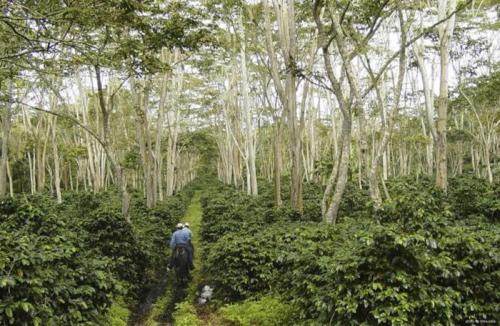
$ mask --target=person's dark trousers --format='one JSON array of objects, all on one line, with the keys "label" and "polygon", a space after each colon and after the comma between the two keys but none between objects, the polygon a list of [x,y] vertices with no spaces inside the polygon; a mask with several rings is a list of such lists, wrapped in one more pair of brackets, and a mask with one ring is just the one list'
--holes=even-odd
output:
[{"label": "person's dark trousers", "polygon": [[[190,265],[190,269],[193,269],[194,267],[193,262],[194,248],[191,242],[189,242],[189,244],[185,246],[183,245],[181,245],[187,249],[188,256],[188,260]],[[175,251],[175,248],[174,248],[171,253],[170,259],[169,261],[168,268],[173,268],[173,263]]]},{"label": "person's dark trousers", "polygon": [[190,269],[194,269],[193,261],[194,255],[194,246],[193,246],[191,241],[190,241],[187,247],[188,249],[189,259],[190,265]]},{"label": "person's dark trousers", "polygon": [[169,259],[168,268],[171,268],[169,269],[173,268],[173,263],[175,251],[175,247],[174,249],[172,249],[170,258]]}]

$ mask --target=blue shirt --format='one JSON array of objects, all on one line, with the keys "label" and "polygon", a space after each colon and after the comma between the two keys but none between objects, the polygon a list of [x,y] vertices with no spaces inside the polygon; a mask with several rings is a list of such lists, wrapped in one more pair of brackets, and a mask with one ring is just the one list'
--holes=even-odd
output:
[{"label": "blue shirt", "polygon": [[190,237],[188,233],[187,233],[185,229],[179,229],[181,230],[176,230],[172,235],[170,243],[170,248],[173,249],[178,245],[187,245],[190,239]]},{"label": "blue shirt", "polygon": [[188,233],[189,239],[190,241],[192,238],[192,231],[187,227],[185,227],[181,230],[186,231],[187,235]]}]

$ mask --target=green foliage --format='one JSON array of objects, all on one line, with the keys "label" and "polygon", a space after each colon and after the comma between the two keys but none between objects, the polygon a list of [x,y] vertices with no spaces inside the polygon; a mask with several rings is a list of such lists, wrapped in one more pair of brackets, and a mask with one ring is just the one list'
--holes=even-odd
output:
[{"label": "green foliage", "polygon": [[195,326],[202,325],[202,321],[198,318],[195,307],[191,304],[187,302],[183,302],[176,305],[176,309],[173,314],[173,318],[175,321],[175,325],[182,326]]},{"label": "green foliage", "polygon": [[500,221],[500,184],[490,185],[483,180],[471,175],[463,175],[449,180],[449,200],[453,208],[456,218],[461,219],[468,219],[472,217],[485,217],[493,221]]},{"label": "green foliage", "polygon": [[5,199],[0,202],[0,318],[1,324],[60,325],[70,325],[94,321],[110,307],[113,297],[122,291],[111,270],[111,260],[104,257],[95,257],[83,246],[77,234],[67,227],[68,222],[53,214],[44,210],[43,205],[36,207],[26,199]]},{"label": "green foliage", "polygon": [[357,217],[366,216],[368,208],[370,207],[369,202],[369,196],[368,192],[366,188],[360,189],[358,185],[353,181],[349,181],[346,186],[345,190],[344,195],[341,200],[339,211],[339,216],[344,216]]},{"label": "green foliage", "polygon": [[262,230],[247,232],[243,231],[237,232],[232,232],[220,238],[214,245],[210,247],[210,252],[206,261],[206,271],[210,280],[214,287],[218,296],[225,301],[241,300],[252,296],[259,292],[269,290],[271,286],[271,282],[277,277],[278,270],[274,269],[273,262],[279,258],[277,256],[280,249],[284,250],[280,243],[270,239],[268,234]]},{"label": "green foliage", "polygon": [[112,269],[116,276],[130,285],[132,291],[139,289],[144,281],[144,276],[147,265],[146,255],[140,247],[133,232],[131,225],[126,222],[122,215],[115,210],[104,207],[99,208],[91,214],[83,221],[82,226],[85,236],[83,237],[88,250],[98,257],[109,257],[112,261]]},{"label": "green foliage", "polygon": [[[457,322],[484,315],[494,318],[493,302],[498,302],[498,296],[493,286],[500,276],[494,272],[499,263],[499,256],[492,250],[499,244],[491,232],[478,234],[477,229],[459,228],[445,228],[439,237],[433,238],[423,230],[404,232],[397,223],[378,225],[366,219],[362,228],[353,221],[346,221],[328,235],[327,241],[310,243],[301,239],[296,247],[300,251],[290,256],[288,272],[283,275],[282,289],[302,308],[303,316],[325,322],[331,319],[341,324],[357,322],[404,324],[421,324],[446,323],[451,320]],[[471,248],[474,252],[465,253],[461,251],[462,247]],[[484,268],[476,269],[477,264]]]},{"label": "green foliage", "polygon": [[[500,282],[499,227],[483,218],[467,218],[467,216],[496,216],[498,189],[473,178],[451,180],[449,196],[436,189],[432,180],[423,178],[418,184],[407,178],[388,181],[390,197],[378,212],[369,212],[364,191],[354,191],[344,204],[351,209],[351,217],[343,215],[342,222],[335,226],[299,221],[291,222],[287,209],[269,210],[267,200],[260,208],[255,206],[254,199],[220,187],[203,200],[204,215],[210,219],[209,229],[213,231],[207,239],[210,243],[205,266],[209,283],[213,285],[218,299],[231,302],[258,298],[268,293],[277,293],[295,306],[302,321],[312,320],[320,324],[428,324],[459,324],[471,319],[497,319],[500,298],[495,286]],[[244,315],[237,304],[229,313],[237,321],[237,314]],[[465,204],[463,196],[471,192],[475,194],[466,198]],[[234,224],[242,227],[226,227]]]},{"label": "green foliage", "polygon": [[208,197],[205,196],[201,198],[203,210],[203,219],[201,229],[201,234],[203,241],[210,243],[216,241],[225,234],[229,232],[233,232],[242,229],[254,228],[264,223],[264,209],[260,208],[257,199],[253,199],[236,191],[222,187],[217,190],[221,195],[208,201]]},{"label": "green foliage", "polygon": [[[132,224],[127,223],[120,213],[120,201],[117,193],[112,191],[97,194],[89,193],[65,193],[65,203],[59,206],[50,198],[44,195],[37,195],[12,199],[6,198],[0,200],[0,324],[55,325],[105,324],[120,325],[126,324],[128,317],[127,305],[132,305],[152,276],[159,274],[165,267],[170,230],[183,214],[193,190],[188,189],[158,204],[156,209],[146,210],[143,197],[133,196],[131,206]],[[120,295],[124,295],[127,302],[115,299]]]},{"label": "green foliage", "polygon": [[130,310],[127,308],[123,299],[118,299],[111,307],[108,314],[102,324],[112,326],[127,326],[130,315]]},{"label": "green foliage", "polygon": [[406,179],[396,179],[388,182],[388,187],[392,197],[384,202],[382,208],[375,213],[375,217],[382,222],[398,222],[405,230],[428,229],[434,223],[443,223],[444,219],[451,216],[450,208],[445,202],[444,193],[437,189],[432,181],[428,179],[423,179],[420,184],[411,183]]},{"label": "green foliage", "polygon": [[219,311],[223,319],[242,326],[263,325],[272,326],[289,325],[293,324],[294,318],[294,312],[290,304],[284,303],[282,298],[270,296],[265,296],[260,299],[253,301],[246,301],[242,303],[228,305],[223,307]]}]

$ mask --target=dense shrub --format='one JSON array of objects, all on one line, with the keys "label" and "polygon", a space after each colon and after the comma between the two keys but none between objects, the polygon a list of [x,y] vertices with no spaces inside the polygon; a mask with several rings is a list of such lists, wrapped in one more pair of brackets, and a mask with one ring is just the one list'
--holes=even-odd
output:
[{"label": "dense shrub", "polygon": [[280,206],[282,207],[277,207],[266,210],[264,217],[264,221],[267,223],[271,223],[287,221],[291,222],[294,221],[298,221],[302,220],[303,215],[298,211],[288,206]]},{"label": "dense shrub", "polygon": [[346,186],[340,205],[339,210],[339,215],[340,219],[346,216],[355,217],[359,217],[366,216],[367,212],[369,209],[369,200],[370,200],[368,192],[366,188],[360,189],[358,184],[352,181],[349,181]]},{"label": "dense shrub", "polygon": [[206,271],[212,284],[216,290],[217,296],[227,302],[249,298],[253,295],[262,291],[268,291],[271,287],[271,282],[278,276],[274,274],[280,272],[274,268],[273,262],[276,261],[279,250],[283,248],[270,240],[264,229],[259,231],[250,233],[242,232],[232,232],[220,238],[214,245],[210,247],[210,253],[207,258],[206,263],[207,268]]},{"label": "dense shrub", "polygon": [[427,184],[423,190],[422,185],[417,185],[398,180],[394,180],[391,184],[391,191],[393,195],[383,203],[381,209],[374,212],[374,218],[383,223],[392,222],[396,222],[405,230],[412,230],[423,229],[431,232],[439,232],[440,227],[447,223],[452,215],[451,209],[445,200],[444,193],[436,188],[433,184]]},{"label": "dense shrub", "polygon": [[226,233],[233,232],[244,229],[254,229],[265,224],[265,214],[267,210],[259,206],[258,198],[252,198],[242,194],[234,190],[226,189],[216,193],[210,200],[206,196],[202,197],[203,218],[201,228],[201,238],[207,243],[211,243],[216,241]]},{"label": "dense shrub", "polygon": [[[402,232],[400,226],[394,223],[381,225],[364,220],[364,230],[351,222],[345,223],[332,231],[328,241],[310,243],[302,238],[295,248],[300,251],[291,256],[289,271],[283,275],[283,289],[301,306],[305,317],[316,318],[323,322],[331,319],[342,324],[354,321],[376,323],[419,324],[445,323],[450,320],[463,321],[468,318],[494,318],[494,305],[498,303],[498,296],[493,285],[499,281],[498,268],[499,262],[492,249],[499,244],[490,232],[488,237],[478,230],[447,228],[439,238],[430,238],[422,229],[415,232]],[[461,252],[461,247],[470,248],[468,253]]]},{"label": "dense shrub", "polygon": [[147,266],[146,256],[138,242],[130,224],[126,222],[122,215],[118,213],[115,209],[102,206],[90,214],[82,223],[82,228],[83,240],[87,249],[96,257],[106,257],[112,259],[112,270],[118,279],[127,282],[133,293],[141,287],[144,281],[145,270]]},{"label": "dense shrub", "polygon": [[191,304],[187,302],[183,302],[176,305],[176,308],[172,316],[175,321],[175,325],[180,326],[198,326],[204,323],[198,318],[197,313],[195,307]]},{"label": "dense shrub", "polygon": [[[498,316],[499,294],[495,286],[500,283],[499,229],[497,224],[480,219],[468,220],[466,224],[454,217],[458,214],[452,195],[448,197],[434,187],[432,181],[424,180],[418,185],[399,180],[387,182],[392,198],[384,202],[381,210],[371,213],[364,195],[351,195],[353,217],[343,216],[342,222],[335,226],[297,221],[293,214],[285,208],[270,210],[266,206],[263,217],[266,224],[254,223],[252,228],[227,226],[249,224],[248,220],[259,220],[259,209],[252,204],[253,199],[227,190],[204,199],[204,215],[210,218],[210,230],[220,230],[216,237],[210,237],[211,244],[205,266],[210,282],[214,285],[218,299],[232,301],[256,298],[265,293],[278,293],[298,307],[302,320],[312,319],[321,324],[422,324],[438,324],[461,323],[475,319],[496,320]],[[487,214],[479,205],[473,214]],[[480,204],[484,199],[478,198]]]},{"label": "dense shrub", "polygon": [[59,325],[69,325],[93,321],[109,307],[114,296],[119,293],[119,286],[111,272],[111,260],[100,257],[95,257],[83,247],[77,234],[68,228],[65,221],[57,216],[32,205],[27,199],[3,199],[0,204],[0,324]]},{"label": "dense shrub", "polygon": [[475,217],[484,217],[497,222],[500,220],[500,184],[491,185],[483,180],[471,175],[465,175],[451,178],[449,182],[449,200],[453,208],[453,210],[457,218],[466,220]]},{"label": "dense shrub", "polygon": [[291,306],[283,301],[282,298],[269,296],[266,296],[257,300],[251,300],[238,304],[234,304],[223,307],[220,311],[221,316],[223,320],[243,326],[264,325],[269,326],[294,325],[295,310]]},{"label": "dense shrub", "polygon": [[65,193],[64,203],[60,205],[46,195],[38,195],[14,199],[6,198],[0,200],[0,324],[31,325],[66,325],[103,323],[102,319],[119,294],[124,294],[126,301],[121,307],[132,304],[141,293],[142,288],[152,275],[164,272],[170,231],[183,215],[193,191],[188,189],[159,203],[157,207],[151,210],[146,208],[141,194],[133,194],[131,205],[131,223],[127,223],[120,212],[120,200],[116,191],[97,193]]}]

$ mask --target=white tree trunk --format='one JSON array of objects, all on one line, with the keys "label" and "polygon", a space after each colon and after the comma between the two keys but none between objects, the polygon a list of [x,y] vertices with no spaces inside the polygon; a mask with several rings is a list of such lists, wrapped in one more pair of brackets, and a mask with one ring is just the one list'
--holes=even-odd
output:
[{"label": "white tree trunk", "polygon": [[243,97],[243,105],[245,124],[246,161],[247,171],[247,182],[249,193],[254,196],[258,195],[257,176],[255,160],[256,160],[255,139],[252,117],[252,112],[250,106],[248,80],[248,75],[246,59],[246,46],[245,31],[242,19],[243,13],[241,12],[239,17],[240,31],[241,29],[240,38],[240,57],[242,73],[241,80],[242,84],[241,86]]},{"label": "white tree trunk", "polygon": [[62,203],[61,185],[60,174],[60,161],[57,140],[56,136],[57,134],[56,130],[57,128],[57,117],[54,117],[52,123],[52,144],[53,154],[54,172],[53,179],[56,193],[57,203]]},{"label": "white tree trunk", "polygon": [[9,143],[10,129],[11,123],[12,89],[12,83],[9,87],[9,98],[2,115],[0,116],[2,125],[2,139],[0,163],[0,197],[5,195],[7,190],[7,179],[8,161]]}]

